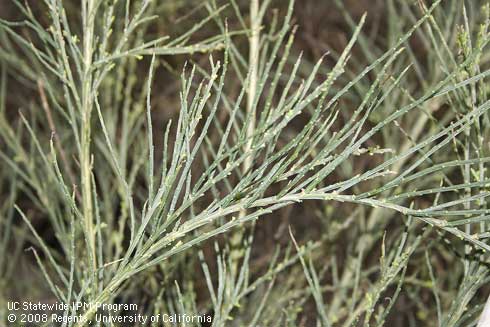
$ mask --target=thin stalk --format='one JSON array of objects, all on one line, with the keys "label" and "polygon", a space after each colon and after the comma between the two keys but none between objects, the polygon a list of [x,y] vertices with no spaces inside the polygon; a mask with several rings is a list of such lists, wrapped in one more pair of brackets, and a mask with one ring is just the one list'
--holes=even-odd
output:
[{"label": "thin stalk", "polygon": [[[260,50],[260,26],[261,24],[259,10],[259,0],[250,0],[250,17],[251,31],[249,39],[249,84],[247,92],[247,109],[246,143],[244,149],[245,157],[242,168],[242,173],[245,175],[252,166],[253,161],[253,157],[249,152],[251,151],[253,144],[253,137],[256,125],[256,116],[254,103],[258,85],[258,74]],[[233,264],[232,268],[234,274],[238,265],[238,261],[242,258],[243,253],[240,249],[244,236],[244,228],[239,228],[232,239],[232,246],[233,250],[232,255]],[[246,210],[242,209],[239,213],[239,217],[242,218],[246,215]]]},{"label": "thin stalk", "polygon": [[[257,92],[258,82],[258,76],[259,58],[260,52],[259,48],[260,44],[260,23],[261,25],[259,14],[259,0],[251,0],[250,12],[251,20],[251,34],[249,40],[250,45],[249,50],[250,81],[249,85],[247,101],[247,115],[249,119],[246,136],[248,141],[245,148],[245,152],[249,152],[252,148],[253,138],[256,122],[255,123],[256,117],[254,106],[255,96]],[[244,161],[243,170],[245,172],[252,166],[252,157],[248,156]]]},{"label": "thin stalk", "polygon": [[64,166],[67,172],[68,177],[71,183],[74,190],[76,196],[79,201],[81,201],[81,195],[79,191],[76,187],[76,179],[72,169],[71,168],[68,159],[61,143],[61,141],[56,128],[48,101],[47,97],[44,90],[44,86],[40,78],[37,82],[38,89],[40,96],[42,107],[46,115],[47,121],[52,133],[52,137],[54,138],[56,147],[57,148]]},{"label": "thin stalk", "polygon": [[82,99],[81,152],[80,157],[81,173],[82,197],[84,224],[84,230],[87,241],[89,257],[89,261],[93,272],[95,272],[97,267],[95,251],[95,235],[93,223],[93,208],[91,179],[92,171],[90,150],[91,138],[91,113],[93,105],[92,92],[92,70],[93,48],[94,26],[94,9],[95,4],[94,0],[84,0],[83,5],[83,74],[81,82],[82,84]]}]

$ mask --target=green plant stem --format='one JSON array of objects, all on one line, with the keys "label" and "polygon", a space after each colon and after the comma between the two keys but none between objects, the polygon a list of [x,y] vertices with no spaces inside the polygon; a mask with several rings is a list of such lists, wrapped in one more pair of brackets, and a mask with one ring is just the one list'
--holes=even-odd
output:
[{"label": "green plant stem", "polygon": [[[247,115],[246,138],[247,140],[244,149],[246,156],[243,163],[242,172],[245,175],[252,165],[253,156],[247,153],[251,151],[253,144],[253,136],[256,124],[256,116],[254,103],[258,85],[258,71],[260,51],[260,26],[261,24],[259,14],[259,0],[250,0],[250,15],[251,33],[249,39],[249,84],[247,92]],[[239,260],[243,257],[243,253],[240,249],[244,236],[244,228],[239,228],[232,239],[232,256],[233,264],[232,269],[236,272]],[[246,210],[242,209],[239,213],[239,217],[242,218],[246,215]]]},{"label": "green plant stem", "polygon": [[84,230],[87,241],[89,260],[93,272],[95,272],[97,266],[95,248],[95,235],[93,223],[93,212],[91,176],[92,173],[90,147],[91,141],[91,112],[93,107],[92,90],[92,67],[93,47],[94,25],[94,0],[84,0],[85,10],[83,14],[83,38],[83,74],[81,82],[82,84],[82,97],[81,154],[80,158],[81,172],[82,197],[84,224]]},{"label": "green plant stem", "polygon": [[[249,85],[247,103],[247,115],[250,119],[248,123],[246,136],[247,136],[248,141],[246,145],[245,152],[249,152],[252,147],[253,139],[252,137],[255,129],[256,122],[255,121],[256,117],[254,108],[255,96],[257,91],[258,81],[258,76],[260,36],[260,23],[261,25],[259,14],[259,0],[251,0],[250,8],[251,24],[251,35],[249,41],[250,46],[249,51],[250,80]],[[248,156],[244,161],[243,170],[245,172],[252,166],[252,157]]]}]

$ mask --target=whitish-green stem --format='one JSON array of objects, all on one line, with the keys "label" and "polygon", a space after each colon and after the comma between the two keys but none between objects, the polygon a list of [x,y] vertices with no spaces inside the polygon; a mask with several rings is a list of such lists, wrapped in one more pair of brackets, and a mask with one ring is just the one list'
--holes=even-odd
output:
[{"label": "whitish-green stem", "polygon": [[[258,85],[258,72],[260,49],[260,26],[261,24],[259,14],[259,0],[250,0],[250,17],[251,31],[249,39],[249,86],[247,92],[247,110],[248,124],[246,127],[246,135],[247,141],[244,148],[244,152],[249,155],[245,159],[242,168],[243,175],[252,167],[252,156],[248,153],[251,151],[253,143],[253,136],[256,124],[256,116],[254,103]],[[234,250],[240,248],[244,235],[244,229],[240,228],[234,235],[231,242],[233,250],[231,255],[234,263],[233,268],[236,271],[237,264],[243,254],[240,250]],[[240,219],[246,215],[246,210],[242,209],[239,213]]]},{"label": "whitish-green stem", "polygon": [[93,105],[92,82],[92,66],[93,48],[94,26],[94,0],[85,0],[83,3],[84,8],[83,13],[83,74],[81,82],[82,84],[82,98],[81,153],[80,157],[81,173],[82,197],[84,224],[84,230],[87,241],[88,253],[92,271],[96,271],[95,238],[95,233],[93,223],[93,212],[91,176],[91,156],[90,152],[91,136],[91,113]]},{"label": "whitish-green stem", "polygon": [[[256,118],[254,104],[258,83],[258,76],[260,36],[260,28],[259,5],[259,0],[251,0],[250,8],[251,26],[251,33],[249,41],[250,46],[249,49],[249,57],[250,77],[247,102],[247,115],[249,118],[246,135],[248,140],[246,144],[245,153],[251,150],[253,141],[252,137],[255,129],[255,120]],[[246,172],[251,166],[253,157],[249,156],[244,160],[243,171]]]}]

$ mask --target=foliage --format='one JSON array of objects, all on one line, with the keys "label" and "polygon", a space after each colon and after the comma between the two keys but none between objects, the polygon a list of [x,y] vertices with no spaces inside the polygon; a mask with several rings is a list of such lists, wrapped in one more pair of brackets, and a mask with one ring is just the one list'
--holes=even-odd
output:
[{"label": "foliage", "polygon": [[[487,207],[490,121],[487,80],[490,7],[479,1],[438,0],[432,3],[385,0],[387,33],[378,39],[371,38],[369,16],[353,17],[341,1],[334,1],[351,32],[342,51],[332,50],[316,61],[297,51],[295,40],[299,26],[293,25],[294,2],[278,3],[279,9],[269,20],[271,1],[209,1],[188,14],[195,23],[171,30],[167,18],[192,6],[192,1],[128,1],[93,0],[73,1],[48,0],[33,4],[14,1],[17,18],[0,20],[1,104],[0,111],[2,208],[0,254],[2,317],[6,316],[4,303],[19,295],[65,302],[140,303],[145,313],[210,313],[213,317],[212,325],[302,325],[337,326],[398,324],[417,325],[461,326],[476,325],[486,296],[478,293],[489,280],[487,259],[490,211]],[[17,265],[26,266],[35,273],[18,276]],[[162,94],[174,92],[173,100],[161,105]],[[94,318],[94,306],[81,313],[87,318]],[[169,80],[178,80],[178,91],[173,90]],[[25,286],[11,281],[20,278],[26,281]],[[169,32],[180,32],[177,36],[161,36]],[[266,246],[275,238],[277,246]]]}]

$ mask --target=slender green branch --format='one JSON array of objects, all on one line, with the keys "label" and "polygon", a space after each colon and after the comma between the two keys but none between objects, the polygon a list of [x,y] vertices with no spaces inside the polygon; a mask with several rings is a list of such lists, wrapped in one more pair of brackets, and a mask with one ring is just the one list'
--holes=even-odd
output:
[{"label": "slender green branch", "polygon": [[88,247],[88,254],[92,271],[95,272],[97,267],[96,257],[95,236],[93,212],[93,198],[91,181],[92,181],[91,135],[91,115],[93,107],[93,98],[94,94],[92,88],[92,71],[94,34],[95,24],[94,0],[84,0],[83,5],[84,9],[83,14],[83,75],[81,79],[82,90],[81,94],[82,100],[81,147],[80,161],[81,169],[82,199],[83,205],[84,231]]}]

